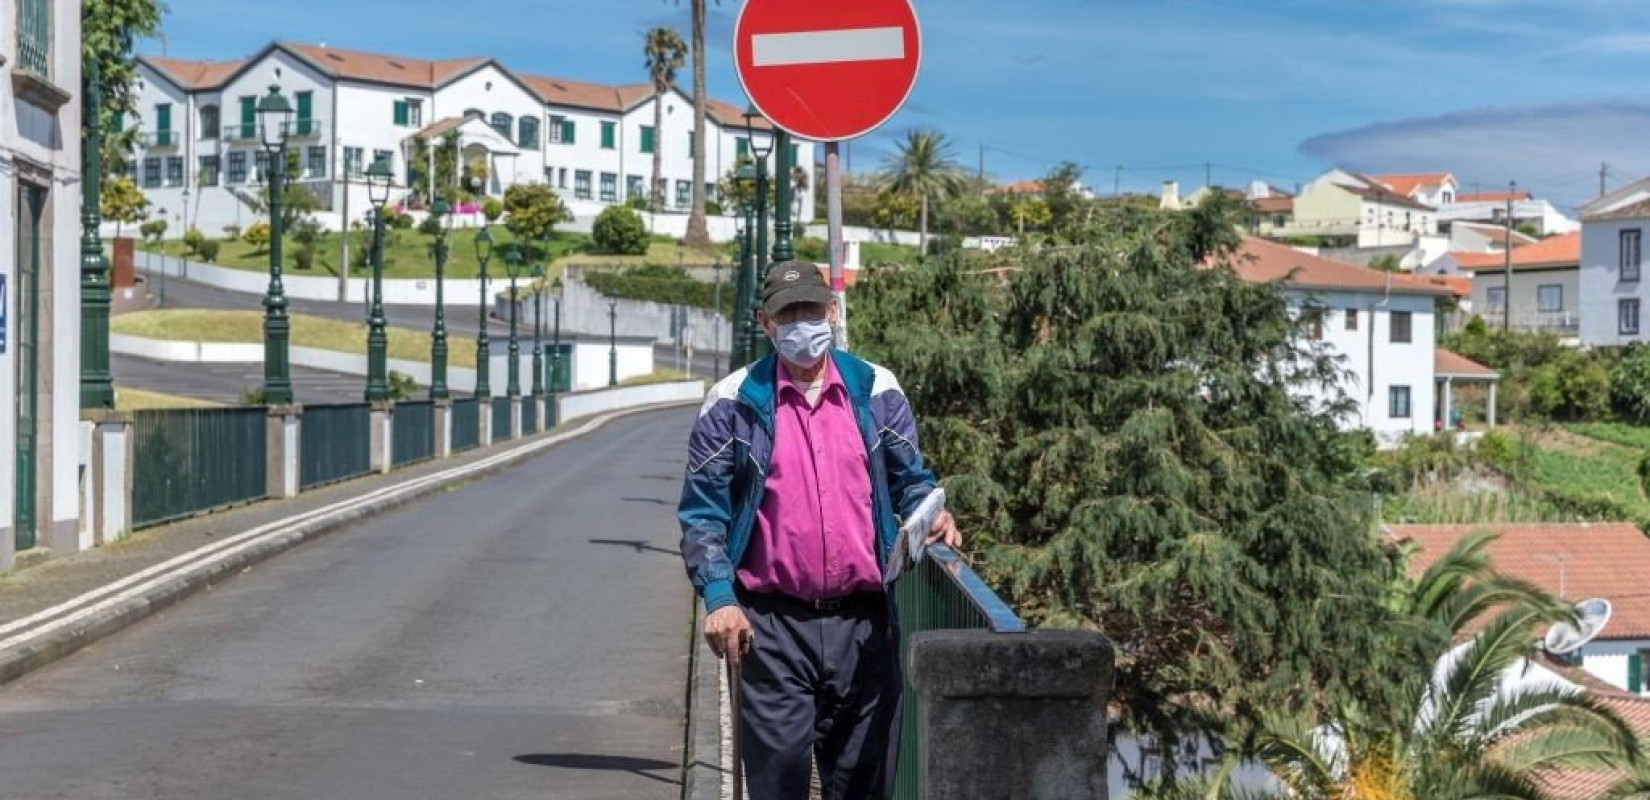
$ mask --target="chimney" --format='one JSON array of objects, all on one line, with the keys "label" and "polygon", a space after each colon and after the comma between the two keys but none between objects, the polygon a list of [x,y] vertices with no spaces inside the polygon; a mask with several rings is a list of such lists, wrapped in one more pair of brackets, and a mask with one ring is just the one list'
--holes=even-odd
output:
[{"label": "chimney", "polygon": [[1163,184],[1160,208],[1164,210],[1182,210],[1182,205],[1179,190],[1178,180],[1168,180]]}]

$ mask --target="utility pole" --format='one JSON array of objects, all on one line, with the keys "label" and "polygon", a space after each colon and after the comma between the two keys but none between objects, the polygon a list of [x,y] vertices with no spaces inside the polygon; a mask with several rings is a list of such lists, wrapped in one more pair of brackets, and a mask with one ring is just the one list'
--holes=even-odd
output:
[{"label": "utility pole", "polygon": [[1205,187],[1212,187],[1212,162],[1205,162]]},{"label": "utility pole", "polygon": [[1510,331],[1511,304],[1512,298],[1510,287],[1511,283],[1514,221],[1513,219],[1514,199],[1516,192],[1516,181],[1510,181],[1506,204],[1506,237],[1504,242],[1503,305],[1503,332]]},{"label": "utility pole", "polygon": [[1114,165],[1114,188],[1113,197],[1120,197],[1121,191],[1120,193],[1121,176],[1123,168],[1121,164]]},{"label": "utility pole", "polygon": [[1606,188],[1607,184],[1608,166],[1607,162],[1601,162],[1599,177],[1599,196],[1601,197],[1605,195],[1607,191]]},{"label": "utility pole", "polygon": [[978,184],[979,191],[983,194],[985,187],[985,174],[986,146],[982,143],[979,147]]}]

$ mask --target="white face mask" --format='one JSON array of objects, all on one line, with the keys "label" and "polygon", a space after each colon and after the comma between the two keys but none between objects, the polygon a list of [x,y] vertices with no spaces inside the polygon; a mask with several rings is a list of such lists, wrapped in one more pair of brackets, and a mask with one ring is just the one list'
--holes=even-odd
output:
[{"label": "white face mask", "polygon": [[828,320],[816,320],[777,325],[775,344],[780,355],[788,363],[803,369],[811,369],[821,362],[830,348],[833,340],[833,333]]}]

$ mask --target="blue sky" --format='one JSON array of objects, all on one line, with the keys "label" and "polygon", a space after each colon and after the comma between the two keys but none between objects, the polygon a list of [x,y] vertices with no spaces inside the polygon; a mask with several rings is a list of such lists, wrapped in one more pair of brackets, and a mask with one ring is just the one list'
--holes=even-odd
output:
[{"label": "blue sky", "polygon": [[[1038,176],[1060,159],[1078,161],[1097,190],[1110,193],[1121,164],[1122,189],[1155,192],[1165,178],[1200,186],[1208,163],[1218,184],[1235,185],[1260,177],[1288,190],[1334,163],[1368,171],[1454,171],[1468,186],[1501,187],[1511,178],[1568,208],[1596,194],[1600,161],[1610,162],[1612,187],[1650,173],[1650,27],[1631,27],[1643,8],[1629,0],[916,0],[925,35],[924,71],[906,109],[882,130],[850,148],[855,171],[877,167],[891,139],[914,127],[938,128],[952,138],[959,160],[974,168],[984,145],[987,173],[1004,180]],[[391,0],[169,1],[164,40],[145,43],[143,51],[187,58],[243,57],[274,37],[431,58],[489,55],[525,71],[612,83],[642,81],[641,31],[659,24],[687,30],[687,11],[668,0]],[[743,103],[729,49],[738,2],[727,0],[710,8],[710,82],[713,95]]]}]

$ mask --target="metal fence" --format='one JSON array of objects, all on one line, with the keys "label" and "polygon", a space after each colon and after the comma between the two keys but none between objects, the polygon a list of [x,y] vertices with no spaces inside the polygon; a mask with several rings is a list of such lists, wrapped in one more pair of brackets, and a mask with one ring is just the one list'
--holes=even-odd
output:
[{"label": "metal fence", "polygon": [[300,488],[307,489],[367,474],[371,471],[371,408],[367,403],[333,405],[307,405],[303,408],[300,442]]},{"label": "metal fence", "polygon": [[478,400],[474,398],[453,400],[451,407],[451,448],[454,453],[476,448],[480,441],[480,420]]},{"label": "metal fence", "polygon": [[[922,562],[897,580],[895,586],[900,638],[900,663],[907,664],[910,635],[923,631],[949,629],[984,629],[1003,634],[1023,633],[1026,629],[1023,622],[952,549],[943,545],[929,546]],[[896,772],[896,800],[915,800],[919,799],[919,699],[907,679],[903,696],[902,740]]]},{"label": "metal fence", "polygon": [[133,520],[135,527],[150,526],[226,506],[262,499],[267,493],[267,410],[261,407],[137,411],[134,415]]},{"label": "metal fence", "polygon": [[527,395],[522,398],[522,430],[525,436],[536,430],[537,420],[537,404],[535,396]]},{"label": "metal fence", "polygon": [[511,434],[511,428],[510,411],[511,405],[508,397],[495,397],[491,399],[492,405],[492,441],[497,442],[509,439]]},{"label": "metal fence", "polygon": [[434,456],[434,407],[431,401],[407,401],[396,403],[392,421],[392,465],[397,467],[428,459]]}]

